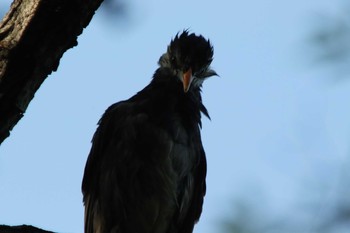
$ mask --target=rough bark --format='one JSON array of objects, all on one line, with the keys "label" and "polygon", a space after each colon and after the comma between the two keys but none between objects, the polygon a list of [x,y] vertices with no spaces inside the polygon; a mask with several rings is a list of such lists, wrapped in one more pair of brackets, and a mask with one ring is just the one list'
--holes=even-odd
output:
[{"label": "rough bark", "polygon": [[[59,65],[59,61],[65,51],[77,45],[77,38],[88,24],[97,9],[103,0],[14,0],[9,11],[5,16],[0,23],[0,145],[9,135],[10,131],[22,117],[35,93],[46,78],[52,71],[56,71]],[[18,226],[12,226],[0,225],[0,233],[51,233],[47,231],[35,227],[26,225]]]},{"label": "rough bark", "polygon": [[35,93],[48,75],[53,71],[57,70],[60,59],[65,51],[77,45],[77,38],[88,24],[97,9],[103,0],[32,0],[28,1],[18,0],[14,0],[9,11],[5,16],[0,23],[0,144],[8,137],[12,129],[22,117]]}]

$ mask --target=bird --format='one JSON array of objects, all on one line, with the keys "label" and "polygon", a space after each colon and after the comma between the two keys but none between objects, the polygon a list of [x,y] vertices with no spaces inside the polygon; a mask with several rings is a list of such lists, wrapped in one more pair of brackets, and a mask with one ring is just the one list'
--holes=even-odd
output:
[{"label": "bird", "polygon": [[206,178],[207,168],[206,157],[201,138],[201,118],[202,114],[210,119],[207,109],[202,102],[201,92],[203,80],[218,74],[210,67],[213,60],[213,47],[210,40],[184,29],[175,35],[168,46],[166,51],[159,59],[157,68],[150,82],[146,87],[130,98],[111,105],[104,113],[98,123],[86,164],[82,184],[83,202],[85,207],[84,220],[84,233],[191,233],[199,219],[202,212],[203,201],[206,191]]}]

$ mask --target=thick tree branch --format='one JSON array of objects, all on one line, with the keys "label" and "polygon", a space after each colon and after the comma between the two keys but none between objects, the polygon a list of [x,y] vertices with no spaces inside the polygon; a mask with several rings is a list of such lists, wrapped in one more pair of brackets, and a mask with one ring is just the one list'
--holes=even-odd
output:
[{"label": "thick tree branch", "polygon": [[22,117],[35,93],[48,75],[53,71],[57,70],[60,59],[65,51],[77,45],[77,38],[88,24],[97,9],[103,0],[34,0],[28,1],[18,0],[14,0],[9,11],[0,23],[0,145],[9,135],[10,131]]},{"label": "thick tree branch", "polygon": [[0,225],[0,233],[54,233],[50,231],[42,230],[42,229],[27,225],[13,226],[12,227],[4,225]]}]

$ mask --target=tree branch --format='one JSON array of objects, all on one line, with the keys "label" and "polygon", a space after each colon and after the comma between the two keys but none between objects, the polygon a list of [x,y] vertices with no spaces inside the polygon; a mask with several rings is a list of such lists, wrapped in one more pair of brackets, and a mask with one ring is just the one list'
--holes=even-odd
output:
[{"label": "tree branch", "polygon": [[97,9],[103,0],[34,0],[28,1],[18,0],[14,0],[9,11],[0,23],[0,144],[8,137],[12,129],[22,117],[35,93],[48,75],[53,71],[57,70],[60,59],[65,51],[77,45],[77,38],[88,24]]},{"label": "tree branch", "polygon": [[48,231],[42,230],[42,229],[27,225],[13,226],[12,227],[4,225],[0,225],[0,233],[54,233],[50,231]]}]

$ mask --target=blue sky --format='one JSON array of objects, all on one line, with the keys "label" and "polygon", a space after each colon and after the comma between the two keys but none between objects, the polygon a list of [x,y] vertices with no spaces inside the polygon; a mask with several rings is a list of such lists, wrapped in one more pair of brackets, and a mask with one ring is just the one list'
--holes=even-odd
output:
[{"label": "blue sky", "polygon": [[203,89],[203,99],[212,119],[203,121],[202,137],[208,160],[208,190],[201,219],[194,232],[208,233],[218,232],[221,220],[230,217],[234,200],[245,198],[252,201],[263,202],[273,215],[282,215],[292,209],[298,214],[296,206],[308,187],[326,187],[324,192],[310,194],[312,199],[332,199],[337,191],[342,164],[347,161],[350,129],[350,112],[343,102],[350,97],[350,83],[345,81],[338,85],[331,82],[331,72],[326,68],[310,64],[306,41],[321,14],[335,14],[339,5],[337,1],[330,0],[288,1],[267,0],[229,1],[219,0],[214,2],[192,1],[141,1],[133,0],[130,7],[130,18],[124,23],[107,22],[102,12],[98,12],[82,35],[78,38],[79,45],[65,53],[60,63],[58,71],[49,76],[36,94],[23,118],[0,148],[0,224],[30,224],[58,232],[83,232],[83,208],[80,188],[83,171],[97,122],[106,108],[113,103],[128,98],[148,84],[157,66],[157,61],[174,35],[186,27],[211,39],[215,49],[214,60],[211,66],[221,75],[205,81]]}]

